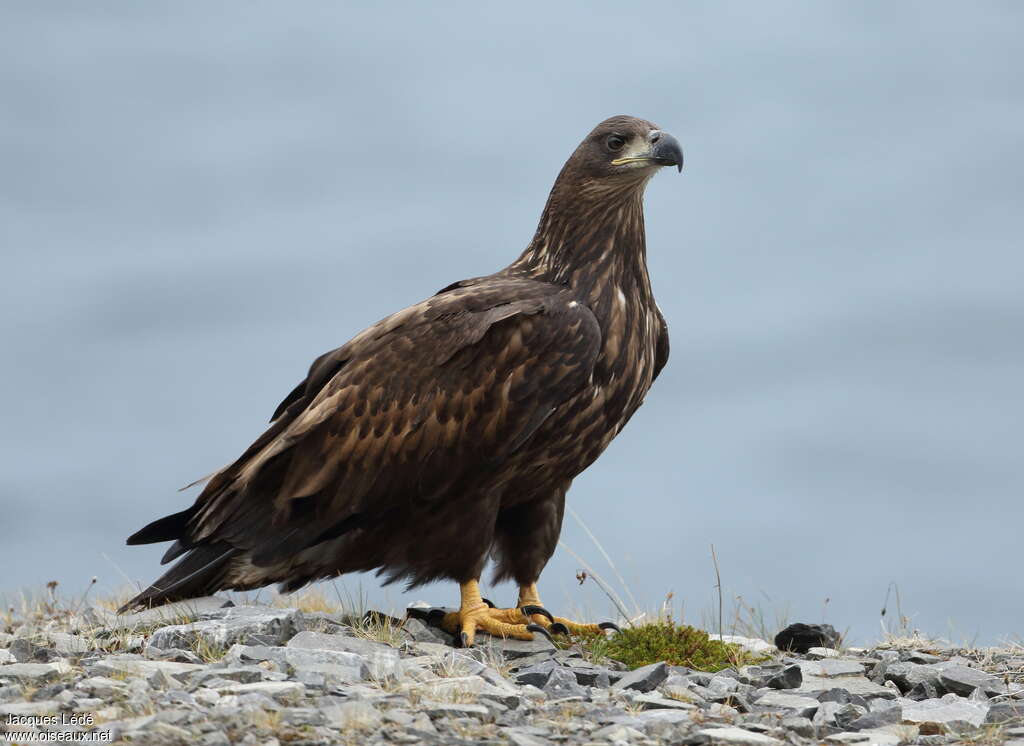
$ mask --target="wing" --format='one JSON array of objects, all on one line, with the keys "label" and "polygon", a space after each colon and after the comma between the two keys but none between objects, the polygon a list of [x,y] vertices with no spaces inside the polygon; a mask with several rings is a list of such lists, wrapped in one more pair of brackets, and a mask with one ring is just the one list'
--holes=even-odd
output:
[{"label": "wing", "polygon": [[656,380],[661,371],[668,362],[670,351],[669,337],[667,323],[660,309],[656,308],[659,324],[659,333],[656,345],[655,361],[652,381]]},{"label": "wing", "polygon": [[177,543],[166,560],[200,544],[222,543],[251,553],[254,564],[263,565],[403,509],[413,501],[439,501],[465,494],[527,441],[558,406],[587,385],[600,345],[601,331],[592,313],[563,288],[536,281],[498,276],[456,285],[367,329],[349,343],[317,359],[305,380],[282,402],[269,429],[236,461],[213,477],[192,508],[177,515]]}]

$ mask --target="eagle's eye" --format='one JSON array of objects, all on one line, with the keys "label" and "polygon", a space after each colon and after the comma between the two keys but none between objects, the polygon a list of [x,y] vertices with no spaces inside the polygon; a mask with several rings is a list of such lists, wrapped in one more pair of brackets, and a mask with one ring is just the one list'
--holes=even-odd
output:
[{"label": "eagle's eye", "polygon": [[625,144],[625,140],[622,136],[616,135],[612,135],[607,139],[606,144],[609,150],[615,152],[621,150]]}]

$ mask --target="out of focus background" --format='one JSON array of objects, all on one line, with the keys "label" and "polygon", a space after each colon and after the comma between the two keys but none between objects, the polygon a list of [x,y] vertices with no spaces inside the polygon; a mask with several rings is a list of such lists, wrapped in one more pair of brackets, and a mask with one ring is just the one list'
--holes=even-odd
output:
[{"label": "out of focus background", "polygon": [[[98,576],[97,596],[155,579],[162,547],[124,547],[127,534],[194,499],[175,488],[230,461],[246,447],[313,359],[378,319],[456,280],[500,269],[527,245],[553,179],[577,143],[598,121],[621,112],[650,119],[678,137],[687,156],[683,174],[662,173],[647,188],[647,235],[652,282],[672,333],[672,360],[630,426],[570,492],[570,504],[611,557],[640,607],[655,609],[669,593],[691,623],[717,607],[711,544],[720,564],[726,621],[743,605],[793,621],[829,621],[856,643],[877,639],[887,588],[897,588],[908,626],[958,642],[989,643],[1024,634],[1024,505],[1024,137],[1024,6],[1017,3],[661,3],[390,4],[334,3],[3,3],[0,27],[0,387],[0,590],[12,595],[56,579],[70,595]],[[596,584],[575,579],[584,565],[622,587],[584,528],[567,517],[563,542],[542,578],[541,593],[551,609],[607,616],[612,607]],[[454,604],[453,583],[404,592],[366,576],[344,578],[345,591],[394,610],[415,599]],[[515,599],[509,586],[487,591],[498,602]],[[894,595],[885,620],[896,627]]]}]

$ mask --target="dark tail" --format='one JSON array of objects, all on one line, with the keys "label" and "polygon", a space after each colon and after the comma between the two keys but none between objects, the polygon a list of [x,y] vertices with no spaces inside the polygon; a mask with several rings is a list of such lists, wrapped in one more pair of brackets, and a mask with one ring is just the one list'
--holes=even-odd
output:
[{"label": "dark tail", "polygon": [[130,610],[160,605],[174,601],[210,595],[224,587],[231,560],[239,551],[225,542],[218,542],[194,547],[182,558],[148,588],[137,595],[119,609],[120,614]]},{"label": "dark tail", "polygon": [[152,522],[129,537],[126,543],[130,545],[135,545],[177,540],[187,535],[187,525],[196,510],[195,505],[185,510],[164,517]]}]

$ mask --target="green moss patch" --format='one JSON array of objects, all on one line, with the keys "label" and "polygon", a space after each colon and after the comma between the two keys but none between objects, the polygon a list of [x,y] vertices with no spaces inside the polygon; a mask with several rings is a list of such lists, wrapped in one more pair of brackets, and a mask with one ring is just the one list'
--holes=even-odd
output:
[{"label": "green moss patch", "polygon": [[602,635],[578,636],[573,639],[591,659],[608,658],[619,661],[632,668],[636,668],[661,661],[697,670],[713,672],[729,667],[736,667],[767,661],[771,656],[758,655],[744,650],[741,646],[712,640],[705,631],[686,625],[677,624],[670,620],[625,628],[621,633],[606,638]]}]

